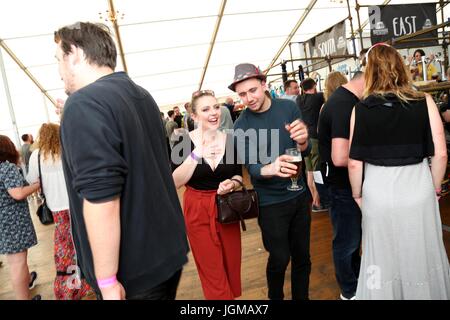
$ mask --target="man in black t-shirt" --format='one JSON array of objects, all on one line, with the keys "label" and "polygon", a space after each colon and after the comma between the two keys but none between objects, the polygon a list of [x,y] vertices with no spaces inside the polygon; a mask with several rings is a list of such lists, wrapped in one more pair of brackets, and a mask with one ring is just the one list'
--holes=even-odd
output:
[{"label": "man in black t-shirt", "polygon": [[313,172],[320,169],[319,158],[317,128],[318,121],[320,110],[324,103],[324,96],[322,92],[317,92],[315,79],[307,78],[300,83],[304,94],[297,97],[296,102],[300,109],[304,120],[308,127],[309,135],[311,139],[312,148],[309,156],[305,158],[305,164],[308,177],[308,185],[311,190],[313,197],[312,212],[328,211],[329,201],[327,187],[323,184],[315,184],[313,176]]},{"label": "man in black t-shirt", "polygon": [[61,127],[62,160],[70,205],[71,223],[78,262],[84,275],[99,297],[107,300],[134,299],[174,299],[183,266],[187,261],[188,247],[184,224],[184,220],[170,169],[164,130],[158,107],[150,94],[131,80],[125,72],[114,72],[117,57],[115,44],[106,26],[90,23],[77,23],[55,31],[56,53],[60,75],[70,96],[65,104]]},{"label": "man in black t-shirt", "polygon": [[364,77],[362,72],[357,72],[350,82],[338,88],[329,98],[325,104],[320,115],[318,126],[319,150],[323,177],[328,184],[331,203],[330,210],[330,215],[333,227],[333,256],[335,267],[336,277],[341,290],[341,299],[346,300],[354,298],[356,291],[360,265],[360,257],[359,253],[361,238],[361,212],[353,197],[347,169],[349,153],[350,119],[353,108],[362,96],[364,89]]},{"label": "man in black t-shirt", "polygon": [[177,124],[178,128],[182,128],[183,126],[183,115],[182,115],[178,106],[175,106],[173,109],[175,116],[174,120]]}]

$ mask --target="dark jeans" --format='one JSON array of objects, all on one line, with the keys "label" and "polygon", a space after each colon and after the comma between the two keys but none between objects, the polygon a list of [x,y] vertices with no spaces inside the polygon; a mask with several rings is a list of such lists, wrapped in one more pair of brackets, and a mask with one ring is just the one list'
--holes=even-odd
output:
[{"label": "dark jeans", "polygon": [[306,192],[296,198],[285,202],[260,208],[260,214],[258,220],[262,233],[263,244],[269,255],[266,272],[268,287],[268,298],[274,300],[282,300],[284,297],[283,289],[286,269],[291,259],[291,278],[292,300],[305,300],[309,298],[309,278],[311,270],[310,251],[310,232],[311,220],[308,197]]},{"label": "dark jeans", "polygon": [[335,268],[336,278],[341,290],[342,295],[347,298],[355,296],[361,260],[360,254],[361,234],[361,212],[357,204],[354,200],[350,189],[337,189],[330,186],[330,215],[333,228],[333,256]]},{"label": "dark jeans", "polygon": [[317,191],[318,191],[320,199],[320,204],[324,207],[329,207],[330,205],[329,188],[327,184],[323,184],[315,183]]},{"label": "dark jeans", "polygon": [[127,296],[127,300],[175,300],[177,290],[181,275],[182,271],[181,269],[176,272],[173,276],[164,282],[144,292],[131,296]]}]

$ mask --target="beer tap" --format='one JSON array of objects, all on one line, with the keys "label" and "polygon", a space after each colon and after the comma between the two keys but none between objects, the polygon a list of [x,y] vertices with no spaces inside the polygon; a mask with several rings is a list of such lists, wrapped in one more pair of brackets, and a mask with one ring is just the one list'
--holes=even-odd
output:
[{"label": "beer tap", "polygon": [[421,57],[422,64],[423,80],[426,81],[427,81],[427,70],[426,57],[424,56]]}]

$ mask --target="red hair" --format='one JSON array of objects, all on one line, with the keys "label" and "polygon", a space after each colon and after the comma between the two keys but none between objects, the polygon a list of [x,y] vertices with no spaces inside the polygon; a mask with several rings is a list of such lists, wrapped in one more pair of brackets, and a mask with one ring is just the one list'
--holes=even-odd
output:
[{"label": "red hair", "polygon": [[0,162],[3,162],[8,161],[17,165],[19,161],[19,154],[15,147],[13,143],[8,137],[4,135],[0,135]]}]

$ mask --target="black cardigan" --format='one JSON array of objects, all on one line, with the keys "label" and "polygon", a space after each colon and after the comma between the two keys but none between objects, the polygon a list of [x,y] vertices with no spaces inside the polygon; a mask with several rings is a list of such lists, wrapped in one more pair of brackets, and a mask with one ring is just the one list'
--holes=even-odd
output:
[{"label": "black cardigan", "polygon": [[352,143],[350,151],[350,158],[367,162],[375,165],[386,166],[399,166],[420,163],[425,157],[434,156],[434,147],[429,119],[427,104],[425,99],[402,102],[396,95],[388,94],[383,96],[372,95],[358,103],[355,107],[355,123]]}]

